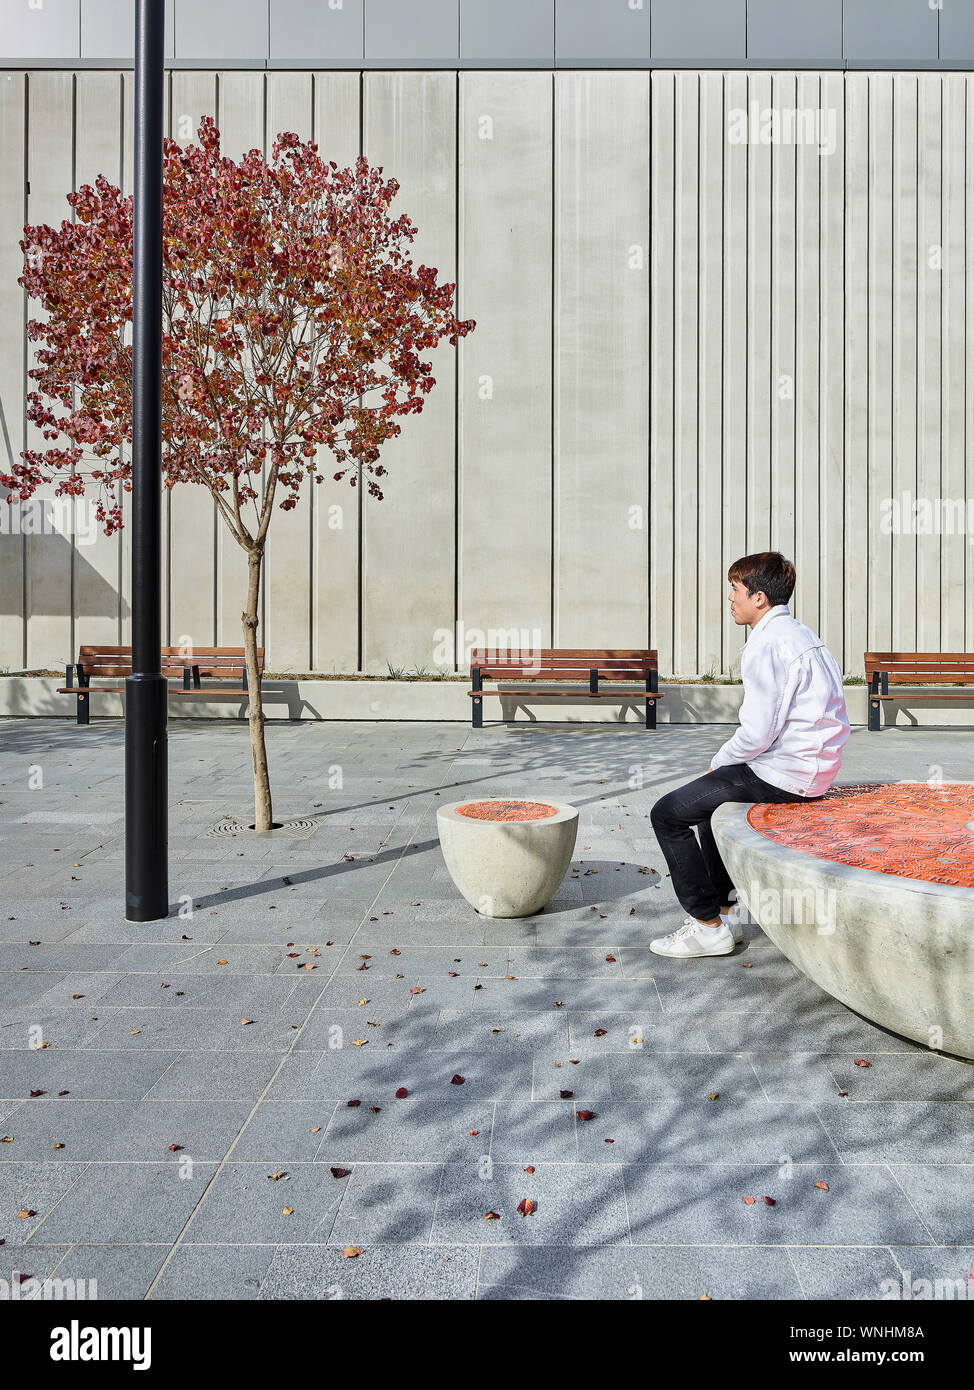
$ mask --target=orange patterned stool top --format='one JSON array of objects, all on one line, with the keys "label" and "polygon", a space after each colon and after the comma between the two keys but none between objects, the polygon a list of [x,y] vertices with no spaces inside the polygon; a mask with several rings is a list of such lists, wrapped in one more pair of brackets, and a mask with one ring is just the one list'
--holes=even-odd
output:
[{"label": "orange patterned stool top", "polygon": [[470,818],[494,821],[531,821],[557,815],[557,807],[543,803],[524,800],[484,800],[457,807],[457,813]]},{"label": "orange patterned stool top", "polygon": [[925,783],[892,784],[835,788],[820,800],[805,803],[757,804],[747,813],[753,829],[775,841],[816,857],[899,876],[974,889],[974,784],[931,786]]}]

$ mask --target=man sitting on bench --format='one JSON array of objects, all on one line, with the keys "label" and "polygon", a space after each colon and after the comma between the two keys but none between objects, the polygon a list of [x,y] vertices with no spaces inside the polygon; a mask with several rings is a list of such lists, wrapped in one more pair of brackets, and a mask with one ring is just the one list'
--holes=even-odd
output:
[{"label": "man sitting on bench", "polygon": [[820,798],[835,780],[849,731],[840,668],[819,637],[791,616],[787,605],[795,586],[795,567],[776,551],[744,556],[729,568],[731,616],[751,630],[740,660],[744,695],[739,715],[740,727],[715,755],[708,773],[664,796],[652,808],[651,820],[677,896],[688,916],[680,929],[649,943],[654,954],[682,959],[729,954],[743,937],[729,904],[733,886],[718,851],[710,823],[713,811],[724,802],[794,802]]}]

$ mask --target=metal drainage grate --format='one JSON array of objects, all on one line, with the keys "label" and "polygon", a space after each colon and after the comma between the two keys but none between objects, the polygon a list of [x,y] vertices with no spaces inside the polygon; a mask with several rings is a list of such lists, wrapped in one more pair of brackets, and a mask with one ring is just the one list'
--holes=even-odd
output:
[{"label": "metal drainage grate", "polygon": [[236,836],[299,839],[308,839],[317,827],[318,823],[315,819],[296,819],[283,822],[277,828],[263,832],[254,831],[246,824],[240,822],[231,817],[227,817],[204,832],[202,837],[232,837]]}]

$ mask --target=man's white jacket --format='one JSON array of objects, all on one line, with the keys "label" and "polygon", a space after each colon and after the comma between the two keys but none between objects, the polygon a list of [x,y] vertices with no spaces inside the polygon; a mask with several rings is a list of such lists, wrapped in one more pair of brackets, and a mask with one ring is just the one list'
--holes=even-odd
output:
[{"label": "man's white jacket", "polygon": [[747,763],[761,779],[795,794],[817,796],[829,789],[841,765],[841,751],[850,734],[839,666],[819,637],[792,617],[787,605],[776,605],[759,620],[742,650],[741,668],[744,696],[739,716],[740,727],[712,759],[712,768]]}]

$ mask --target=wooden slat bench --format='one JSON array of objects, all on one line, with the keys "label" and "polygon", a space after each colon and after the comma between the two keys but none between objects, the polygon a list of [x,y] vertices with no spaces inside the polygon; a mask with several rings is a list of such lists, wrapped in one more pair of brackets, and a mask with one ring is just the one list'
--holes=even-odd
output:
[{"label": "wooden slat bench", "polygon": [[[248,683],[244,649],[229,647],[194,647],[188,657],[180,647],[162,647],[161,652],[161,671],[168,680],[180,679],[181,685],[169,688],[170,695],[238,695],[248,690]],[[66,666],[66,685],[57,692],[75,697],[77,704],[77,723],[89,724],[90,696],[103,693],[125,694],[124,684],[92,685],[91,679],[124,678],[131,674],[132,646],[103,646],[81,646],[77,663]],[[202,685],[203,677],[238,681],[236,685]],[[258,671],[263,672],[263,648],[257,648]]]},{"label": "wooden slat bench", "polygon": [[[921,699],[928,700],[974,701],[974,653],[885,652],[877,653],[866,652],[864,658],[868,694],[868,730],[877,732],[881,727],[881,707],[884,701],[903,701],[903,695],[890,694],[890,685],[924,687]],[[941,690],[929,691],[927,686],[939,686]]]},{"label": "wooden slat bench", "polygon": [[[509,696],[526,693],[518,690],[484,688],[484,680],[530,680],[546,683],[536,686],[536,693],[549,696],[597,699],[646,699],[646,728],[656,728],[656,707],[659,699],[657,651],[645,649],[538,649],[480,649],[472,651],[470,662],[472,689],[467,692],[472,700],[472,727],[483,728],[484,696]],[[627,692],[602,686],[625,681],[643,684],[643,692]],[[583,681],[585,686],[548,685],[548,682]]]}]

